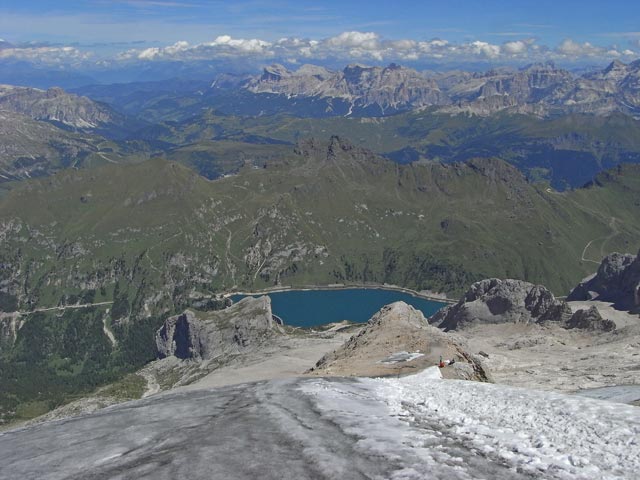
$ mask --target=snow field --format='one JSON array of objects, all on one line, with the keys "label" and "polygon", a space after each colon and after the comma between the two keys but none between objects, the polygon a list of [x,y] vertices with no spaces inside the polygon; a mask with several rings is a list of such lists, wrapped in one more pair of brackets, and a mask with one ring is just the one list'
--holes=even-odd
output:
[{"label": "snow field", "polygon": [[435,367],[414,375],[398,379],[362,379],[354,385],[318,380],[302,384],[303,392],[312,396],[321,412],[342,427],[347,434],[359,436],[358,447],[369,454],[387,457],[388,461],[398,463],[394,478],[509,478],[528,477],[566,479],[631,479],[640,476],[640,409],[626,405],[555,393],[536,391],[484,383],[441,379],[440,371]]}]

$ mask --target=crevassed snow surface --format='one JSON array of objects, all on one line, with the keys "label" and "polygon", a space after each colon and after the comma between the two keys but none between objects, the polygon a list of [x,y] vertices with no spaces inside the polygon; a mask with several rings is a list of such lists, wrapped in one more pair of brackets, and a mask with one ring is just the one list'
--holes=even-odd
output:
[{"label": "crevassed snow surface", "polygon": [[[481,478],[485,474],[496,479],[500,465],[525,476],[567,479],[640,478],[640,408],[546,392],[533,391],[477,382],[441,380],[439,370],[435,367],[418,374],[400,379],[361,379],[358,384],[337,386],[324,380],[303,384],[302,389],[306,394],[315,396],[317,403],[327,417],[348,428],[349,433],[358,436],[361,447],[376,454],[396,456],[405,459],[405,466],[393,474],[392,478]],[[376,398],[380,403],[371,404],[371,409],[362,409],[363,397]],[[489,459],[497,470],[493,471],[484,461]]]},{"label": "crevassed snow surface", "polygon": [[400,379],[291,379],[161,395],[104,409],[91,415],[0,433],[0,479],[87,479],[280,479],[509,479],[528,478],[589,479],[637,478],[640,471],[640,408],[579,397],[470,382],[442,380],[438,369],[428,369],[421,373]]}]

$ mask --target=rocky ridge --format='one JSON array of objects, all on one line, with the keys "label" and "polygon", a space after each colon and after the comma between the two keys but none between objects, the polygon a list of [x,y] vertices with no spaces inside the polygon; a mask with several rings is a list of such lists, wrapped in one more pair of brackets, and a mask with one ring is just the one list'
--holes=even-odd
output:
[{"label": "rocky ridge", "polygon": [[0,110],[8,110],[26,115],[36,120],[42,120],[64,125],[75,129],[86,130],[92,130],[104,125],[115,124],[121,124],[125,119],[106,105],[95,102],[86,97],[70,94],[59,88],[51,88],[46,91],[34,88],[5,85],[0,85]]},{"label": "rocky ridge", "polygon": [[316,375],[361,376],[372,376],[405,374],[438,364],[441,358],[455,361],[446,372],[449,377],[487,381],[487,375],[482,366],[480,357],[472,355],[467,351],[462,340],[454,336],[430,325],[421,312],[403,302],[396,302],[384,307],[370,319],[361,331],[353,336],[339,348],[323,356],[308,373]]},{"label": "rocky ridge", "polygon": [[[505,68],[476,73],[466,72],[448,72],[428,75],[394,64],[384,67],[371,67],[352,64],[337,72],[313,65],[304,65],[294,72],[281,65],[275,65],[265,68],[262,74],[232,85],[255,93],[267,93],[295,97],[340,99],[351,104],[347,115],[363,113],[359,110],[374,105],[378,111],[368,110],[366,114],[383,115],[400,111],[432,107],[441,112],[455,114],[463,113],[485,116],[502,111],[540,116],[555,114],[588,113],[603,115],[620,112],[636,116],[640,115],[640,60],[627,64],[616,60],[604,69],[577,77],[568,71],[557,67],[552,63],[534,64],[517,70]],[[226,83],[222,80],[213,84]]]},{"label": "rocky ridge", "polygon": [[597,310],[579,310],[574,313],[566,301],[558,300],[546,287],[519,280],[508,279],[504,280],[493,278],[474,283],[456,304],[443,309],[430,318],[430,323],[446,331],[462,329],[477,324],[500,324],[513,323],[536,324],[554,323],[565,328],[576,328],[597,331],[610,331],[615,329],[615,323],[602,318]]},{"label": "rocky ridge", "polygon": [[292,72],[280,64],[265,68],[261,76],[252,78],[243,87],[254,93],[271,93],[294,96],[329,98],[341,99],[351,103],[350,113],[355,109],[377,106],[380,114],[431,105],[445,105],[451,102],[442,92],[434,80],[426,78],[414,70],[393,64],[386,67],[369,67],[355,64],[350,65],[339,71],[332,71],[313,65],[305,65]]}]

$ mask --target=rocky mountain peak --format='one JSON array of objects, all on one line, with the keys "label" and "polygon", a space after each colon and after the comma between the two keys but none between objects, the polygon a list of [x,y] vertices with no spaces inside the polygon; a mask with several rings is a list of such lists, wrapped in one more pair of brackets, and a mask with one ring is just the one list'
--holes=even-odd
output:
[{"label": "rocky mountain peak", "polygon": [[461,340],[430,325],[421,312],[403,302],[396,302],[384,307],[373,316],[359,333],[353,336],[339,348],[321,358],[309,373],[321,375],[386,375],[399,374],[428,366],[436,365],[441,357],[449,359],[454,358],[458,364],[451,375],[459,378],[486,381],[486,375],[480,363],[467,352]]},{"label": "rocky mountain peak", "polygon": [[606,74],[609,74],[610,72],[619,71],[626,71],[627,67],[627,65],[619,60],[615,59],[602,71]]},{"label": "rocky mountain peak", "polygon": [[398,301],[385,306],[370,319],[368,323],[369,325],[378,327],[387,324],[401,324],[405,326],[416,328],[425,328],[428,324],[422,313],[406,303],[401,301]]},{"label": "rocky mountain peak", "polygon": [[609,88],[610,91],[614,84],[616,84],[624,79],[628,75],[630,71],[627,65],[616,59],[603,69],[595,71],[586,75],[582,79],[578,79],[578,85],[584,85],[580,81],[596,82],[595,84],[591,84],[591,87],[601,88],[600,83],[604,82]]},{"label": "rocky mountain peak", "polygon": [[615,59],[606,68],[577,76],[551,62],[534,63],[519,69],[503,67],[481,72],[468,72],[422,73],[395,63],[384,66],[369,66],[357,63],[351,64],[336,72],[317,65],[304,65],[294,72],[279,64],[266,67],[261,75],[252,77],[236,86],[254,93],[268,93],[298,98],[325,99],[327,114],[380,116],[427,107],[436,107],[440,113],[457,114],[461,113],[487,116],[504,111],[515,114],[524,114],[542,117],[558,114],[583,113],[606,115],[616,112],[640,116],[640,60],[627,64]]},{"label": "rocky mountain peak", "polygon": [[543,286],[519,280],[490,278],[474,283],[462,297],[458,303],[440,311],[430,318],[430,322],[446,330],[454,330],[478,323],[539,323],[547,321],[566,322],[571,316],[571,311],[566,302],[557,300],[551,292]]},{"label": "rocky mountain peak", "polygon": [[594,299],[614,303],[616,308],[640,312],[640,251],[638,255],[615,253],[606,256],[601,263],[596,274],[579,284],[568,296],[568,301],[589,300]]},{"label": "rocky mountain peak", "polygon": [[349,115],[361,109],[367,109],[378,114],[390,111],[395,112],[430,105],[443,105],[449,103],[448,99],[440,90],[436,82],[423,76],[417,71],[394,64],[384,67],[350,64],[340,71],[331,71],[319,66],[305,65],[293,73],[281,65],[273,65],[264,69],[263,74],[248,81],[245,88],[254,93],[268,93],[300,97],[318,97],[332,100],[336,99],[350,104]]},{"label": "rocky mountain peak", "polygon": [[49,88],[46,92],[46,97],[49,98],[55,98],[60,97],[66,94],[66,93],[62,88],[56,87],[51,87],[53,88]]},{"label": "rocky mountain peak", "polygon": [[554,71],[558,69],[553,61],[549,60],[544,62],[535,62],[527,65],[519,70],[525,72],[549,71]]},{"label": "rocky mountain peak", "polygon": [[473,158],[466,162],[467,165],[481,174],[492,182],[499,182],[508,184],[512,189],[527,183],[527,181],[523,174],[517,168],[501,159],[493,158]]},{"label": "rocky mountain peak", "polygon": [[329,140],[329,144],[328,149],[329,152],[334,152],[341,151],[346,152],[354,150],[356,147],[350,140],[337,135],[332,135]]},{"label": "rocky mountain peak", "polygon": [[333,72],[321,66],[314,65],[310,64],[303,64],[295,73],[296,75],[305,76],[315,76],[321,79],[325,79],[329,77]]},{"label": "rocky mountain peak", "polygon": [[45,91],[27,87],[0,88],[0,109],[5,109],[28,116],[36,120],[42,120],[61,123],[71,127],[82,129],[93,129],[103,125],[118,125],[123,123],[124,119],[109,107],[93,101],[88,98],[70,94],[57,87],[51,88]]},{"label": "rocky mountain peak", "polygon": [[521,323],[555,324],[566,329],[579,329],[593,331],[611,332],[617,328],[615,322],[602,318],[596,306],[574,312],[566,301],[556,299],[546,287],[519,280],[490,278],[474,283],[456,304],[442,309],[430,318],[430,322],[446,331],[462,329],[473,325],[486,324]]},{"label": "rocky mountain peak", "polygon": [[308,138],[299,140],[295,149],[295,153],[302,156],[308,160],[312,160],[315,164],[320,164],[326,161],[338,162],[346,164],[353,162],[366,162],[378,157],[371,151],[361,147],[356,146],[347,139],[337,135],[333,135],[327,141],[314,138]]},{"label": "rocky mountain peak", "polygon": [[274,64],[264,68],[261,80],[267,82],[275,82],[279,81],[283,78],[292,76],[292,72],[282,65],[278,64]]}]

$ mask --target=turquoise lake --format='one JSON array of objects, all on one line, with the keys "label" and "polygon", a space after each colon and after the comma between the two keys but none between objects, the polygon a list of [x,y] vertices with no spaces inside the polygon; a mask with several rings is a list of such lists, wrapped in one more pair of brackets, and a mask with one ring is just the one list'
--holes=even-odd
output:
[{"label": "turquoise lake", "polygon": [[[344,320],[362,323],[368,321],[382,306],[398,301],[403,301],[421,311],[427,318],[447,304],[429,300],[396,290],[354,288],[352,289],[315,290],[294,290],[267,294],[272,300],[272,311],[288,325],[302,327],[311,327]],[[234,295],[230,297],[235,303],[247,295]]]}]

